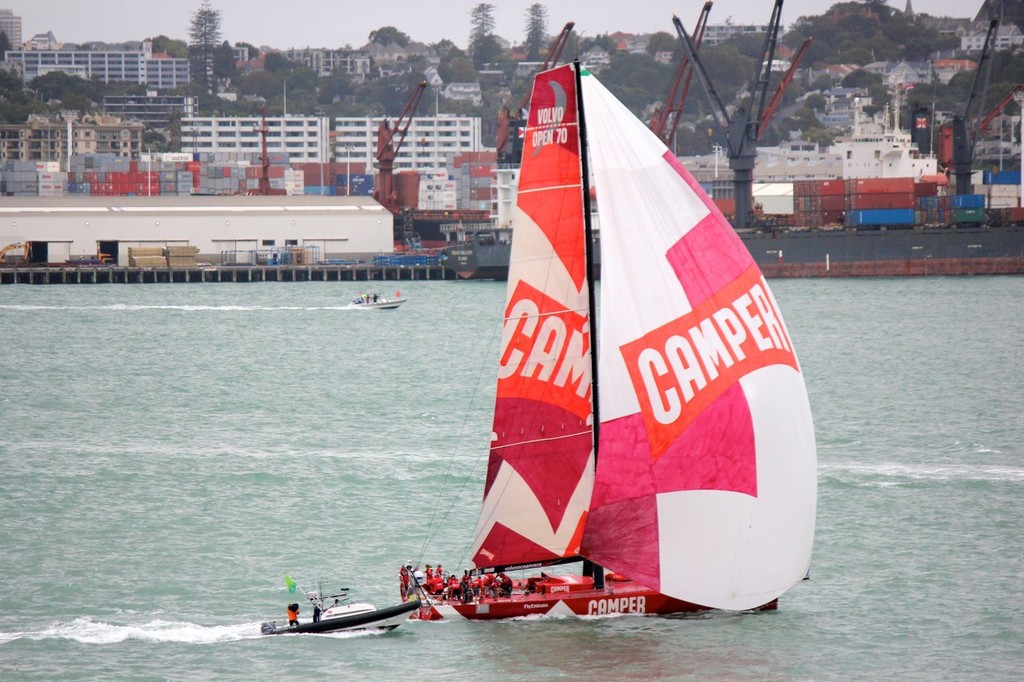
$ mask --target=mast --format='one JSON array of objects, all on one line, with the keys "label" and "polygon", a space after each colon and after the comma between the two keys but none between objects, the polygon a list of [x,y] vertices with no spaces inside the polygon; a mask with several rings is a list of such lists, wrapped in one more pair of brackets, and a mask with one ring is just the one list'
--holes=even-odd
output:
[{"label": "mast", "polygon": [[[587,139],[582,88],[582,74],[579,60],[575,59],[573,63],[574,69],[580,149],[585,251],[586,267],[586,283],[588,291],[588,304],[590,312],[591,362],[591,392],[593,407],[593,423],[592,427],[594,456],[594,462],[596,467],[598,453],[599,431],[600,425],[598,391],[599,390],[596,315],[596,297],[594,283],[594,245],[591,209]],[[584,558],[583,569],[584,575],[593,575],[595,589],[604,589],[604,576],[603,567]]]}]

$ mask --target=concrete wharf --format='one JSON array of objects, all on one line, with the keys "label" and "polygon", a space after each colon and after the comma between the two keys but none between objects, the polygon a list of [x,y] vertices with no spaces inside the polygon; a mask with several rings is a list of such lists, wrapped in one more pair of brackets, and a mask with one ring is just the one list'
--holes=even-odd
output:
[{"label": "concrete wharf", "polygon": [[167,267],[73,266],[69,265],[0,267],[0,284],[140,284],[163,283],[222,283],[333,281],[387,281],[454,280],[457,276],[442,265],[380,265],[359,263],[355,264],[264,265],[211,265],[180,267]]}]

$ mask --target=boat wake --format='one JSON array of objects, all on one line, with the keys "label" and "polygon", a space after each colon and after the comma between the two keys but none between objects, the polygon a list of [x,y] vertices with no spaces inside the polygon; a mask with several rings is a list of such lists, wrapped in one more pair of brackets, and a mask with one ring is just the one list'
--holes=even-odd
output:
[{"label": "boat wake", "polygon": [[178,310],[186,312],[222,311],[231,312],[295,311],[346,310],[354,309],[352,305],[312,306],[251,306],[229,305],[163,305],[117,304],[77,306],[61,305],[45,305],[5,304],[0,306],[0,310],[30,311],[51,310],[88,310],[125,311],[129,312],[153,310]]},{"label": "boat wake", "polygon": [[993,465],[916,464],[890,463],[854,464],[820,466],[820,473],[824,478],[831,479],[839,483],[877,487],[895,486],[923,482],[1024,482],[1024,468]]},{"label": "boat wake", "polygon": [[[157,620],[136,624],[115,624],[83,617],[69,622],[56,622],[35,630],[16,632],[0,632],[0,645],[22,639],[35,641],[44,640],[69,640],[86,644],[115,644],[131,640],[160,643],[212,644],[262,638],[259,621],[240,624],[207,626],[189,622]],[[380,633],[368,630],[326,633],[319,635],[341,638],[372,636]]]}]

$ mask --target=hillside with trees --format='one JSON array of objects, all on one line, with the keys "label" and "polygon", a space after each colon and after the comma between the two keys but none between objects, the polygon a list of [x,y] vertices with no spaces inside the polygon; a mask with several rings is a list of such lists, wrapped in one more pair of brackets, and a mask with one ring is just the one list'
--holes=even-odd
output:
[{"label": "hillside with trees", "polygon": [[[392,76],[375,70],[363,81],[339,72],[321,78],[312,68],[286,59],[284,53],[239,42],[233,47],[249,47],[250,59],[261,59],[262,69],[234,63],[231,44],[221,38],[221,12],[206,0],[191,15],[187,42],[162,35],[152,37],[154,51],[191,59],[192,84],[173,93],[198,96],[201,115],[254,115],[265,109],[269,115],[289,114],[335,116],[396,115],[431,63],[425,56],[409,57]],[[839,79],[827,74],[825,68],[837,64],[855,68],[882,61],[918,62],[956,54],[958,39],[939,33],[925,15],[908,16],[880,0],[835,3],[822,15],[799,17],[781,37],[780,53],[795,51],[809,36],[813,40],[763,142],[771,144],[797,131],[808,139],[828,144],[836,133],[820,122],[824,92],[835,86],[866,88],[877,110],[890,99],[889,87],[879,75],[856,69]],[[551,42],[548,8],[536,2],[525,11],[522,33],[508,50],[494,33],[494,4],[478,3],[469,10],[465,50],[450,38],[429,46],[436,58],[436,71],[445,82],[481,82],[482,103],[437,98],[441,111],[482,117],[486,140],[493,143],[494,123],[499,107],[517,100],[529,85],[529,78],[516,76],[519,61],[541,61]],[[668,19],[665,30],[648,36],[646,50],[620,50],[620,37],[574,35],[563,54],[585,54],[595,46],[608,51],[610,62],[601,72],[602,82],[645,121],[668,92],[682,52]],[[49,73],[26,84],[10,72],[0,70],[0,122],[21,123],[31,114],[53,113],[69,109],[87,113],[101,113],[104,94],[145,94],[146,85],[106,84],[60,73]],[[723,101],[737,105],[750,84],[763,44],[763,35],[742,35],[720,44],[701,47],[701,55]],[[713,119],[707,97],[696,82],[691,87],[678,137],[680,146],[693,153],[706,153],[721,133]],[[937,79],[917,85],[910,94],[912,101],[939,110],[955,111],[962,106],[974,75],[965,71],[944,84]],[[1024,80],[1024,56],[1014,51],[995,52],[988,101],[996,102]],[[407,46],[415,42],[414,35],[389,24],[369,32],[367,43]],[[1024,16],[1023,1],[1006,3],[1012,21]],[[151,139],[159,147],[174,148],[174,129],[167,140]],[[232,92],[234,101],[217,96]]]}]

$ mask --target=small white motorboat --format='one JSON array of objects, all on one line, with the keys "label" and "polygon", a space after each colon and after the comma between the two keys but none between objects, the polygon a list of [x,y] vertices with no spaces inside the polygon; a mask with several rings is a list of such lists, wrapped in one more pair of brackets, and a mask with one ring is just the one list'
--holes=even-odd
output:
[{"label": "small white motorboat", "polygon": [[408,299],[400,296],[398,291],[392,299],[378,293],[368,294],[363,294],[353,300],[349,307],[358,309],[371,310],[391,310],[396,309]]}]

